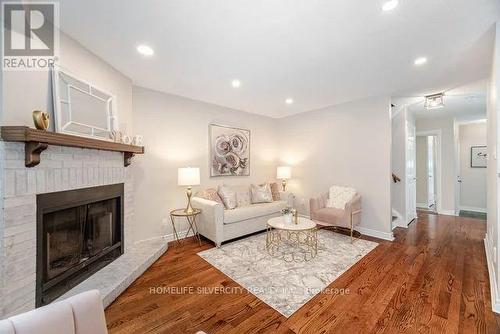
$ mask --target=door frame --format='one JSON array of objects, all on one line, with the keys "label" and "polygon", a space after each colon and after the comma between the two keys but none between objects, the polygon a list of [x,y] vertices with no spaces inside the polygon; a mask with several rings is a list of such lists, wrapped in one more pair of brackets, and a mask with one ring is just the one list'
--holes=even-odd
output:
[{"label": "door frame", "polygon": [[[455,157],[454,161],[455,183],[454,189],[455,205],[455,215],[459,216],[461,209],[461,182],[458,181],[461,180],[461,161],[460,152],[461,148],[460,143],[460,126],[469,124],[480,123],[486,123],[488,126],[488,119],[486,118],[466,120],[459,120],[455,118],[454,121],[454,151]],[[487,131],[489,130],[487,126]]]},{"label": "door frame", "polygon": [[435,160],[436,168],[436,175],[434,175],[435,179],[436,189],[436,213],[442,213],[442,153],[442,129],[434,129],[436,130],[420,131],[416,131],[416,137],[420,137],[425,136],[425,137],[432,136],[436,136],[436,162]]}]

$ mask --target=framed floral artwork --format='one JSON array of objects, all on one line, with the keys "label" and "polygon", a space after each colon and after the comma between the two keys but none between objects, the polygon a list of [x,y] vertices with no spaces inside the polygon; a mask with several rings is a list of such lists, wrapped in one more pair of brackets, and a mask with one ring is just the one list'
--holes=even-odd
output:
[{"label": "framed floral artwork", "polygon": [[250,176],[250,130],[213,124],[209,124],[210,150],[210,165],[211,177],[222,176]]}]

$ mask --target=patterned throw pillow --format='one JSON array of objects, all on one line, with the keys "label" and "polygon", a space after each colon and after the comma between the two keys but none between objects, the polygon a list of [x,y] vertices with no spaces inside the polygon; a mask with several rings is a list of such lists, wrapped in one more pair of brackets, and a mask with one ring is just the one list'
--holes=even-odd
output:
[{"label": "patterned throw pillow", "polygon": [[258,185],[251,185],[251,200],[253,204],[260,203],[268,203],[273,202],[272,194],[271,191],[270,187],[268,183],[264,183],[266,184]]},{"label": "patterned throw pillow", "polygon": [[195,196],[201,198],[217,202],[221,204],[223,204],[223,202],[218,193],[217,194],[217,190],[213,188],[210,188],[197,192]]},{"label": "patterned throw pillow", "polygon": [[279,190],[279,186],[277,182],[271,182],[270,185],[273,201],[279,201],[281,199],[280,196]]},{"label": "patterned throw pillow", "polygon": [[339,186],[332,186],[329,191],[329,197],[326,204],[327,207],[341,209],[345,209],[345,205],[355,196],[356,190],[352,188]]},{"label": "patterned throw pillow", "polygon": [[218,187],[218,193],[222,200],[227,210],[228,209],[233,209],[235,208],[237,204],[236,197],[236,192],[230,187],[224,185]]},{"label": "patterned throw pillow", "polygon": [[248,206],[251,204],[250,195],[249,191],[239,191],[236,193],[237,207],[241,207]]}]

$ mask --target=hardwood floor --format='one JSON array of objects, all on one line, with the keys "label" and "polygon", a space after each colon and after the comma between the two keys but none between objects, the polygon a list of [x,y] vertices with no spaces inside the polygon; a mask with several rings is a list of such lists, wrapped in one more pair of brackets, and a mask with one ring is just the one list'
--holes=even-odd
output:
[{"label": "hardwood floor", "polygon": [[[316,296],[288,319],[247,292],[231,294],[196,294],[189,290],[201,287],[239,287],[236,283],[195,254],[200,251],[214,246],[205,241],[201,247],[193,241],[177,246],[172,243],[168,251],[106,310],[109,333],[194,333],[200,329],[209,333],[414,333],[500,333],[499,317],[491,311],[489,282],[483,240],[486,229],[486,222],[470,218],[436,215],[420,212],[418,220],[413,222],[408,229],[395,229],[396,240],[392,242],[380,241],[380,245],[330,285],[331,288],[348,288],[350,293],[342,295],[320,294]],[[155,287],[171,291],[167,294],[152,294],[150,289]]]}]

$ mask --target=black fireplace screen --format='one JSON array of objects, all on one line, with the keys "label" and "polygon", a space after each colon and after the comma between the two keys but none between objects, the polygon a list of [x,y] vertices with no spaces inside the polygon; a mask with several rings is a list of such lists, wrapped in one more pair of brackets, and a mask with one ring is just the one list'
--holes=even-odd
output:
[{"label": "black fireplace screen", "polygon": [[37,200],[37,217],[38,221],[37,240],[37,306],[46,305],[97,271],[111,262],[123,253],[123,184],[106,186],[38,195]]}]

